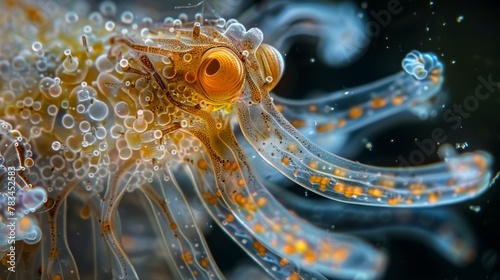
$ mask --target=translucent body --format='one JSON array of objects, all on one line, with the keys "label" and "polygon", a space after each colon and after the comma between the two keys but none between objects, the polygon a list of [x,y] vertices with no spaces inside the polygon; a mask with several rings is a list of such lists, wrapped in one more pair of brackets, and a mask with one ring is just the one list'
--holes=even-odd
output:
[{"label": "translucent body", "polygon": [[370,41],[366,33],[364,19],[360,14],[360,9],[350,2],[334,3],[323,1],[318,1],[307,3],[293,0],[291,1],[268,1],[254,7],[244,13],[241,17],[241,21],[248,26],[258,25],[266,35],[265,42],[271,43],[281,51],[286,52],[290,49],[296,38],[304,37],[312,41],[319,40],[317,53],[323,62],[329,65],[337,67],[351,63],[361,54]]},{"label": "translucent body", "polygon": [[[482,152],[457,155],[445,150],[446,161],[423,167],[407,168],[380,168],[359,164],[331,154],[310,141],[358,129],[403,111],[427,112],[431,106],[427,101],[439,92],[443,80],[441,64],[434,55],[414,51],[403,59],[403,72],[379,82],[355,89],[346,99],[337,93],[327,98],[302,104],[280,99],[274,103],[270,92],[283,73],[283,58],[272,46],[262,44],[264,34],[257,28],[247,29],[235,20],[204,20],[200,14],[191,22],[184,16],[155,23],[148,19],[139,20],[129,11],[116,15],[116,6],[109,2],[102,3],[99,13],[84,15],[55,9],[53,2],[33,4],[6,2],[1,7],[8,24],[2,26],[0,116],[2,123],[2,167],[14,166],[15,194],[23,227],[16,237],[24,242],[16,248],[20,257],[17,267],[19,279],[37,278],[39,266],[44,279],[104,278],[131,279],[151,276],[133,256],[148,239],[136,233],[129,220],[136,217],[123,201],[130,196],[145,213],[143,219],[156,235],[158,255],[174,277],[210,279],[223,277],[211,255],[193,209],[191,193],[201,200],[205,210],[235,242],[274,278],[321,278],[327,276],[351,278],[375,278],[381,275],[387,262],[385,254],[359,238],[326,230],[298,217],[276,199],[253,166],[259,162],[249,157],[256,152],[266,160],[266,166],[280,172],[296,183],[329,198],[344,202],[380,206],[417,207],[452,203],[478,195],[489,185],[491,157]],[[427,229],[443,253],[453,259],[454,255],[446,238]],[[338,108],[325,114],[311,108],[320,104]],[[74,247],[86,241],[89,249],[83,254]],[[3,247],[8,239],[8,231],[2,231],[0,243]],[[10,180],[2,173],[2,188]],[[450,231],[460,237],[461,227]],[[319,118],[321,130],[312,120]],[[72,231],[87,237],[79,239]],[[1,274],[12,273],[6,267]],[[239,130],[246,139],[239,139]]]}]

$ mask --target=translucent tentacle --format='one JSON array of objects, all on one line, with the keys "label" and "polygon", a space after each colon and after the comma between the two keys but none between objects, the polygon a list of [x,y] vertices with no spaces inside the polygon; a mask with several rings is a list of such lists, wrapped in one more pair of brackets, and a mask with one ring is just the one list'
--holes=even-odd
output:
[{"label": "translucent tentacle", "polygon": [[451,211],[442,208],[430,209],[403,209],[369,208],[362,206],[354,206],[346,207],[342,204],[323,200],[310,200],[290,193],[277,186],[272,186],[273,193],[279,193],[278,199],[288,208],[298,215],[305,218],[312,223],[323,228],[334,228],[339,231],[357,235],[365,238],[384,237],[390,235],[403,236],[417,240],[429,246],[455,264],[462,264],[469,263],[475,257],[476,249],[476,242],[468,227],[462,219]]},{"label": "translucent tentacle", "polygon": [[225,204],[222,198],[217,196],[217,191],[213,186],[214,179],[213,174],[213,170],[209,163],[209,158],[201,157],[195,162],[204,163],[208,165],[185,166],[190,169],[187,172],[193,178],[188,181],[195,180],[196,182],[194,188],[206,208],[214,219],[229,236],[260,266],[274,279],[288,279],[294,277],[299,277],[299,279],[327,279],[320,274],[311,270],[300,268],[288,259],[277,254],[271,249],[258,241],[239,219],[235,217]]},{"label": "translucent tentacle", "polygon": [[[33,154],[29,143],[18,130],[13,129],[10,123],[0,119],[0,252],[3,253],[12,251],[10,248],[12,243],[16,241],[23,241],[29,244],[36,244],[41,238],[41,231],[38,222],[32,213],[39,209],[45,202],[47,198],[47,192],[41,187],[36,187],[31,184],[27,177],[34,162],[32,158]],[[14,266],[11,262],[10,266]]]},{"label": "translucent tentacle", "polygon": [[204,129],[189,131],[204,143],[211,143],[206,148],[213,164],[215,181],[213,185],[208,184],[216,194],[222,198],[235,217],[241,220],[260,242],[283,256],[288,256],[288,260],[321,273],[341,277],[362,277],[373,278],[380,274],[385,264],[385,257],[370,246],[357,239],[320,230],[292,214],[277,201],[262,184],[259,180],[251,175],[252,171],[247,158],[238,147],[230,129],[218,133],[218,138],[210,139],[203,133]]},{"label": "translucent tentacle", "polygon": [[334,92],[323,97],[307,100],[289,100],[276,96],[272,97],[278,109],[293,126],[304,135],[325,149],[330,150],[330,146],[342,144],[332,140],[337,138],[342,134],[349,134],[356,130],[369,128],[376,122],[390,119],[401,120],[403,113],[411,112],[417,114],[421,118],[427,117],[432,110],[432,99],[440,92],[443,81],[443,66],[434,54],[412,51],[403,59],[402,64],[404,71],[375,82],[358,87]]},{"label": "translucent tentacle", "polygon": [[378,168],[353,162],[331,154],[316,145],[299,133],[280,113],[267,93],[262,93],[262,102],[258,104],[248,95],[234,103],[239,122],[243,133],[255,149],[270,163],[293,181],[323,196],[345,202],[383,206],[407,206],[440,205],[464,200],[475,196],[486,190],[490,183],[491,175],[489,168],[492,161],[491,156],[483,152],[469,153],[457,155],[447,146],[440,151],[446,161],[422,167],[398,168]]},{"label": "translucent tentacle", "polygon": [[179,185],[168,169],[163,179],[156,175],[153,184],[156,187],[143,186],[141,189],[146,196],[154,212],[156,221],[160,226],[160,232],[166,247],[168,248],[178,274],[184,279],[224,279],[223,275],[219,270],[212,257],[205,241],[203,235],[196,224],[194,217],[183,194]]},{"label": "translucent tentacle", "polygon": [[51,225],[50,233],[52,241],[49,261],[47,267],[46,275],[50,280],[59,277],[61,279],[80,279],[80,275],[74,258],[71,249],[69,248],[67,231],[66,227],[67,223],[67,201],[65,196],[63,199],[59,201],[52,210],[49,210],[48,220],[48,224]]},{"label": "translucent tentacle", "polygon": [[40,267],[39,250],[39,244],[34,244],[18,243],[16,244],[18,251],[19,260],[16,266],[15,272],[9,271],[5,274],[1,274],[4,279],[16,279],[21,280],[28,279],[32,279],[34,274],[40,276],[36,268]]},{"label": "translucent tentacle", "polygon": [[129,185],[135,187],[131,182],[134,177],[130,170],[135,163],[135,160],[128,160],[122,164],[116,174],[109,175],[108,187],[101,206],[101,228],[108,247],[111,254],[111,264],[113,277],[124,279],[138,279],[138,276],[131,262],[128,258],[121,244],[120,233],[117,229],[118,225],[116,220],[117,214],[117,208],[121,198]]},{"label": "translucent tentacle", "polygon": [[319,41],[318,46],[318,54],[324,63],[338,67],[352,62],[363,50],[365,46],[369,43],[369,39],[364,29],[365,25],[364,19],[359,17],[359,9],[351,3],[302,3],[286,1],[274,1],[254,6],[239,18],[247,26],[258,25],[266,36],[265,41],[284,52],[288,52],[295,40],[299,37],[313,38]]},{"label": "translucent tentacle", "polygon": [[[89,194],[84,194],[85,199],[85,203],[80,213],[80,217],[86,219],[90,219],[90,225],[89,234],[92,239],[91,245],[92,247],[91,259],[88,264],[92,267],[91,271],[85,271],[85,277],[81,277],[97,280],[102,279],[107,279],[112,277],[112,253],[107,248],[107,243],[105,238],[101,238],[103,231],[102,232],[101,215],[101,209],[102,197],[97,193],[93,191]],[[81,271],[83,271],[82,267]]]}]

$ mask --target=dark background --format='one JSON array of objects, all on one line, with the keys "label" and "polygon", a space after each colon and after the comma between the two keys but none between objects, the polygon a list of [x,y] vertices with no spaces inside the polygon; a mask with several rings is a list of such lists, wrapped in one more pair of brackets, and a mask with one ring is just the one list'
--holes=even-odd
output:
[{"label": "dark background", "polygon": [[[492,2],[484,1],[402,1],[403,12],[392,16],[390,23],[375,37],[371,41],[362,57],[344,69],[332,69],[318,61],[311,63],[310,59],[316,56],[314,42],[296,44],[288,53],[286,59],[287,68],[284,78],[276,91],[281,94],[293,98],[300,98],[302,93],[319,88],[327,92],[367,83],[400,71],[400,62],[406,53],[414,49],[438,54],[445,67],[445,80],[444,89],[449,93],[447,105],[463,103],[464,98],[474,93],[480,75],[486,78],[491,74],[494,81],[500,81],[500,43],[500,17]],[[498,183],[476,199],[449,206],[469,224],[478,242],[478,255],[472,263],[459,268],[448,262],[427,246],[402,238],[392,237],[387,247],[390,263],[384,279],[500,279],[500,217],[500,184]],[[487,100],[480,103],[480,107],[466,119],[462,119],[462,127],[456,130],[443,120],[441,111],[434,120],[397,125],[369,135],[368,139],[373,145],[372,150],[360,149],[360,153],[350,159],[373,165],[386,166],[398,165],[396,159],[399,155],[406,156],[415,149],[414,139],[427,139],[434,128],[442,128],[448,136],[447,143],[467,143],[468,147],[458,152],[485,150],[494,156],[493,172],[500,172],[500,84]],[[252,263],[214,224],[214,229],[208,236],[210,247],[222,270],[226,273],[242,262]],[[166,15],[174,15],[182,11],[173,9],[179,3],[195,4],[200,1],[151,1],[133,5],[119,3],[119,12],[129,8],[136,13],[143,13],[160,20]],[[213,1],[214,5],[223,2],[226,10],[236,15],[252,4],[251,1]],[[366,5],[364,12],[370,21],[375,19],[368,12],[388,9],[385,1],[357,2]],[[425,162],[434,162],[438,160],[437,156],[430,156]],[[480,206],[479,212],[470,210],[470,206]],[[456,22],[461,15],[463,20]],[[257,4],[265,1],[253,1]],[[245,2],[240,5],[233,2]]]}]

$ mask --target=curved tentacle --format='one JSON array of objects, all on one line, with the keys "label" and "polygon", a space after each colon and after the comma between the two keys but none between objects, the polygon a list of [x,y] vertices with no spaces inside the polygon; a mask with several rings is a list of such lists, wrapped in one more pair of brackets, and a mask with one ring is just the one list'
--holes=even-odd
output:
[{"label": "curved tentacle", "polygon": [[165,246],[169,251],[178,274],[184,279],[224,279],[223,275],[219,270],[212,257],[205,241],[203,235],[196,224],[193,214],[187,205],[189,205],[181,190],[182,190],[175,178],[174,173],[167,169],[163,179],[158,175],[155,176],[151,186],[142,186],[140,190],[144,193],[153,211],[155,219],[159,226],[160,233]]},{"label": "curved tentacle", "polygon": [[91,228],[90,228],[92,239],[92,243],[91,243],[93,250],[92,255],[93,257],[91,262],[92,272],[88,272],[95,280],[108,278],[112,277],[112,253],[107,250],[107,241],[103,238],[99,238],[102,236],[101,209],[102,197],[97,193],[93,191],[86,199],[86,204],[82,209],[82,216],[90,218]]},{"label": "curved tentacle", "polygon": [[434,54],[412,51],[403,59],[402,64],[404,71],[375,82],[358,87],[338,91],[319,98],[307,100],[289,100],[273,95],[273,100],[277,108],[290,123],[302,134],[320,146],[328,150],[336,149],[343,144],[332,140],[337,139],[341,136],[361,129],[365,130],[376,122],[384,120],[387,125],[387,119],[401,121],[401,116],[409,112],[416,114],[422,119],[426,118],[432,112],[432,108],[435,102],[430,101],[440,93],[443,81],[443,66]]},{"label": "curved tentacle", "polygon": [[240,150],[230,128],[226,125],[224,129],[211,137],[206,134],[203,128],[188,130],[204,144],[214,168],[213,175],[216,179],[213,185],[216,189],[211,190],[221,198],[237,219],[241,220],[261,243],[303,267],[308,267],[321,273],[342,277],[362,277],[373,278],[380,274],[385,264],[385,256],[370,246],[357,239],[345,235],[335,234],[321,230],[300,219],[291,213],[279,203],[253,174],[245,154]]},{"label": "curved tentacle", "polygon": [[345,202],[382,206],[400,206],[413,207],[425,205],[440,205],[464,200],[484,192],[490,184],[491,174],[489,167],[492,161],[491,156],[482,152],[468,153],[457,156],[449,147],[444,146],[440,153],[446,158],[444,162],[422,167],[398,168],[378,168],[353,162],[326,152],[298,132],[280,113],[273,103],[269,94],[264,92],[260,103],[256,103],[250,95],[234,102],[234,106],[242,131],[247,139],[259,153],[267,161],[293,181],[323,196]]},{"label": "curved tentacle", "polygon": [[210,159],[200,154],[200,158],[196,159],[197,165],[185,165],[186,173],[189,173],[190,181],[195,181],[194,188],[200,199],[213,218],[230,237],[259,265],[274,279],[286,279],[294,277],[298,277],[301,279],[327,279],[313,270],[299,268],[296,264],[288,259],[277,254],[269,247],[257,240],[240,219],[236,218],[220,196],[214,186],[213,168],[210,163]]},{"label": "curved tentacle", "polygon": [[47,214],[43,216],[42,224],[49,228],[47,231],[51,237],[46,240],[50,241],[50,248],[48,261],[44,275],[50,279],[60,277],[63,279],[80,279],[80,275],[78,272],[78,268],[68,243],[67,228],[67,198],[70,192],[74,190],[77,184],[73,183],[65,188],[55,199],[49,199],[45,207],[48,207]]},{"label": "curved tentacle", "polygon": [[134,178],[133,174],[133,170],[135,167],[135,160],[130,159],[123,163],[115,174],[109,175],[108,180],[108,187],[101,206],[101,228],[102,232],[110,251],[111,257],[111,264],[113,277],[129,279],[137,279],[139,278],[121,243],[120,237],[120,233],[117,229],[119,226],[116,219],[117,215],[117,208],[121,199],[128,186],[135,187],[132,183]]},{"label": "curved tentacle", "polygon": [[297,37],[313,38],[319,41],[317,53],[325,63],[331,66],[340,67],[350,63],[357,58],[368,44],[369,39],[364,29],[365,25],[364,19],[359,17],[359,8],[351,3],[304,3],[285,1],[274,1],[253,7],[238,18],[247,26],[259,26],[266,36],[265,41],[283,52],[288,52]]},{"label": "curved tentacle", "polygon": [[[356,131],[363,130],[363,135],[372,127],[376,126],[377,130],[391,122],[403,121],[405,114],[410,112],[424,118],[433,113],[432,107],[436,105],[432,100],[440,93],[443,81],[443,67],[435,55],[428,53],[424,54],[414,51],[406,56],[402,63],[404,71],[378,81],[358,87],[335,92],[323,97],[307,100],[291,100],[272,95],[273,100],[279,112],[302,134],[319,146],[333,153],[346,153],[349,149],[347,142],[350,135]],[[263,163],[254,165],[260,175],[275,183],[284,182],[284,175],[277,170]],[[256,158],[258,152],[251,148],[249,143],[241,133],[238,127],[236,128],[238,140],[248,153],[250,158]]]},{"label": "curved tentacle", "polygon": [[403,209],[369,208],[362,206],[356,206],[346,207],[342,204],[323,200],[311,200],[293,194],[288,191],[283,191],[281,187],[268,184],[274,194],[279,194],[278,198],[280,202],[300,216],[305,218],[313,224],[325,228],[334,228],[338,231],[356,235],[365,238],[371,238],[392,235],[403,236],[417,240],[429,246],[453,263],[458,264],[469,263],[474,257],[476,253],[476,241],[465,222],[451,210],[438,208],[434,209]]}]

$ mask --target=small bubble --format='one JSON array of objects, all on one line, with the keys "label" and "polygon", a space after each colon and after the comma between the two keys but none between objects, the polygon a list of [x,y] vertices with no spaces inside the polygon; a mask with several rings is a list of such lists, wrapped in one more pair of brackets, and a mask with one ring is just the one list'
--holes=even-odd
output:
[{"label": "small bubble", "polygon": [[105,28],[108,32],[112,32],[113,31],[115,27],[115,23],[112,21],[107,21],[105,24]]},{"label": "small bubble", "polygon": [[108,109],[107,105],[103,102],[98,100],[94,100],[94,102],[90,105],[88,109],[89,115],[93,120],[100,121],[104,120],[107,117],[108,113]]},{"label": "small bubble", "polygon": [[58,151],[61,147],[61,143],[58,141],[54,141],[51,146],[54,151]]},{"label": "small bubble", "polygon": [[63,109],[67,109],[69,105],[69,104],[68,100],[65,99],[61,101],[61,106]]},{"label": "small bubble", "polygon": [[190,54],[184,54],[183,59],[185,62],[190,62],[192,59],[192,55]]},{"label": "small bubble", "polygon": [[72,12],[67,12],[65,15],[65,21],[69,24],[75,23],[78,22],[79,18],[77,14],[76,13],[71,11]]},{"label": "small bubble", "polygon": [[41,43],[37,41],[35,41],[32,45],[32,50],[36,52],[38,52],[42,50],[42,43]]},{"label": "small bubble", "polygon": [[150,33],[148,28],[143,28],[140,33],[142,37],[147,37],[149,34]]},{"label": "small bubble", "polygon": [[459,23],[463,21],[464,17],[464,16],[461,15],[456,18],[457,23]]},{"label": "small bubble", "polygon": [[179,19],[175,19],[173,22],[174,27],[176,28],[180,28],[182,25],[182,21]]},{"label": "small bubble", "polygon": [[105,16],[111,17],[115,15],[116,13],[117,8],[115,3],[111,1],[105,1],[101,3],[99,7],[100,12]]},{"label": "small bubble", "polygon": [[98,147],[100,151],[105,151],[107,148],[107,143],[103,142],[99,143]]},{"label": "small bubble", "polygon": [[124,59],[121,59],[119,63],[122,68],[124,68],[128,67],[129,63],[128,60],[123,58]]},{"label": "small bubble", "polygon": [[92,12],[89,16],[89,18],[93,23],[97,24],[101,24],[103,20],[102,15],[98,12]]},{"label": "small bubble", "polygon": [[365,147],[369,150],[371,151],[373,147],[372,143],[371,142],[367,142],[369,143],[366,143]]},{"label": "small bubble", "polygon": [[61,122],[62,122],[64,128],[69,129],[73,128],[73,127],[75,123],[74,118],[69,114],[65,114],[63,117]]},{"label": "small bubble", "polygon": [[91,33],[92,31],[92,30],[91,26],[87,25],[85,27],[84,25],[83,32],[86,33]]},{"label": "small bubble", "polygon": [[470,210],[475,212],[477,213],[481,211],[481,206],[477,205],[478,206],[474,205],[470,205],[469,208]]},{"label": "small bubble", "polygon": [[128,11],[124,11],[121,15],[120,20],[125,24],[131,24],[133,22],[134,18],[134,16],[132,12]]},{"label": "small bubble", "polygon": [[56,115],[58,111],[58,110],[57,106],[56,106],[52,104],[48,106],[47,109],[47,113],[52,116]]},{"label": "small bubble", "polygon": [[[16,71],[20,71],[18,72],[25,70],[25,69],[27,66],[27,64],[25,58],[22,56],[17,56],[13,58],[12,63],[12,68]],[[2,72],[4,72],[3,70]]]}]

